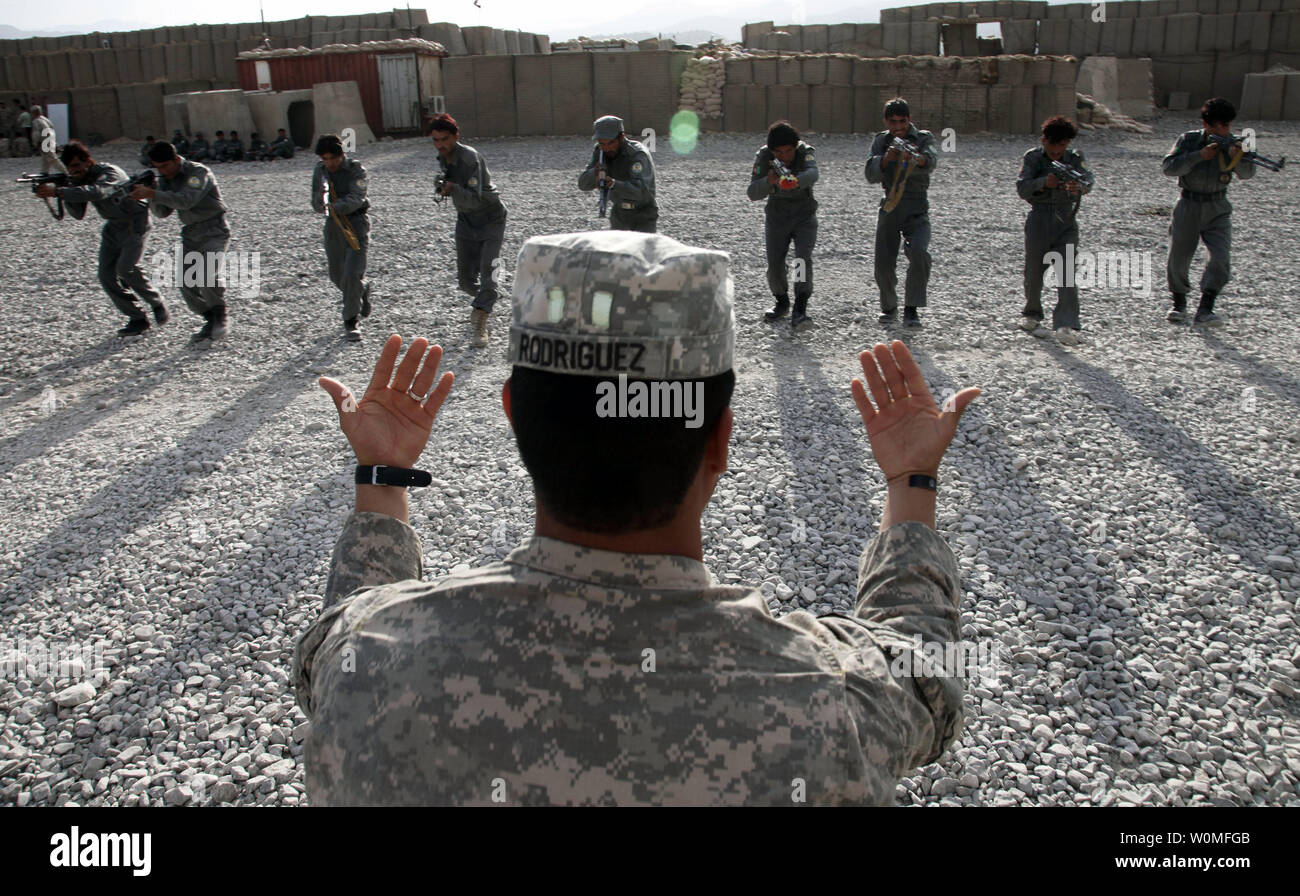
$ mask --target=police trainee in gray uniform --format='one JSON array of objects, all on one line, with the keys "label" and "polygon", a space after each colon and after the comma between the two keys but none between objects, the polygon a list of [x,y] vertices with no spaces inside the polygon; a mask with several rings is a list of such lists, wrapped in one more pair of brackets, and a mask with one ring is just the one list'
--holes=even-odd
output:
[{"label": "police trainee in gray uniform", "polygon": [[270,159],[280,158],[289,159],[293,157],[295,149],[292,141],[287,135],[284,128],[278,130],[278,135],[270,144],[265,158]]},{"label": "police trainee in gray uniform", "polygon": [[[437,373],[442,350],[417,338],[399,365],[400,337],[389,338],[362,404],[338,381],[323,379],[357,458],[357,504],[334,548],[322,614],[297,643],[293,670],[299,703],[311,720],[304,742],[306,785],[312,804],[893,804],[899,776],[940,756],[962,727],[962,688],[954,673],[910,663],[921,653],[959,640],[959,574],[953,553],[934,529],[934,474],[973,390],[959,392],[952,411],[939,414],[915,361],[900,342],[862,355],[863,370],[878,410],[857,380],[853,392],[888,484],[881,530],[861,554],[855,615],[817,618],[801,610],[775,620],[758,588],[717,584],[702,561],[701,517],[727,464],[735,339],[727,256],[654,235],[605,231],[533,237],[522,247],[516,270],[504,408],[535,489],[536,533],[500,563],[422,582],[421,543],[409,525],[405,483],[428,482],[428,474],[414,469],[451,382]],[[909,442],[899,435],[920,414],[936,420],[926,437]]]},{"label": "police trainee in gray uniform", "polygon": [[371,309],[369,298],[370,284],[365,277],[370,226],[366,171],[359,161],[345,156],[341,139],[336,135],[321,135],[314,149],[320,160],[313,170],[311,204],[317,214],[326,214],[323,235],[330,280],[342,293],[342,318],[345,338],[351,341],[360,341],[359,318],[369,316]]},{"label": "police trainee in gray uniform", "polygon": [[[1018,195],[1032,206],[1025,222],[1025,260],[1023,276],[1025,300],[1020,327],[1030,333],[1037,332],[1044,315],[1041,300],[1045,271],[1052,253],[1056,253],[1061,266],[1068,253],[1077,251],[1079,233],[1076,219],[1080,197],[1092,189],[1092,177],[1085,167],[1082,152],[1069,149],[1069,144],[1078,134],[1077,126],[1065,116],[1055,116],[1042,123],[1041,145],[1024,153],[1016,186]],[[1079,342],[1080,316],[1077,286],[1058,269],[1058,300],[1053,313],[1052,328],[1061,344],[1073,345]],[[1064,180],[1053,167],[1054,161],[1085,177],[1080,180]]]},{"label": "police trainee in gray uniform", "polygon": [[597,141],[590,164],[578,177],[578,188],[584,191],[592,191],[602,186],[600,168],[604,168],[604,183],[609,185],[609,216],[611,228],[650,233],[657,232],[658,209],[655,196],[654,164],[650,154],[642,144],[626,137],[622,120],[615,116],[604,116],[593,124],[593,140]]},{"label": "police trainee in gray uniform", "polygon": [[473,297],[471,307],[472,344],[478,348],[488,344],[488,320],[498,298],[499,255],[503,244],[508,212],[491,180],[491,174],[481,153],[460,141],[458,124],[452,116],[442,113],[435,117],[430,127],[431,137],[437,150],[442,182],[441,197],[450,196],[457,211],[455,231],[458,286],[461,291]]},{"label": "police trainee in gray uniform", "polygon": [[150,326],[146,312],[137,304],[136,295],[152,309],[156,322],[161,325],[169,319],[169,314],[160,296],[140,266],[150,225],[147,203],[129,198],[126,188],[128,177],[124,171],[115,165],[95,161],[81,141],[72,139],[62,150],[61,159],[70,175],[70,186],[56,188],[47,184],[49,192],[62,200],[70,214],[79,221],[85,217],[87,203],[92,204],[104,221],[98,258],[98,275],[100,283],[117,309],[129,318],[128,324],[117,331],[119,336],[130,336],[146,332]]},{"label": "police trainee in gray uniform", "polygon": [[794,241],[796,262],[794,308],[791,325],[796,330],[812,322],[806,308],[813,289],[812,253],[817,237],[817,205],[812,189],[819,177],[814,148],[800,139],[797,130],[787,121],[777,121],[769,129],[766,144],[757,150],[747,194],[752,201],[767,199],[765,211],[765,242],[767,262],[767,282],[776,301],[773,310],[764,315],[769,323],[781,319],[791,307],[786,264],[790,243]]},{"label": "police trainee in gray uniform", "polygon": [[182,224],[181,237],[184,269],[178,278],[181,293],[191,311],[205,318],[205,325],[190,337],[193,344],[224,339],[229,329],[224,281],[225,251],[231,234],[225,220],[226,210],[215,175],[206,166],[179,156],[172,144],[159,141],[150,149],[150,157],[158,173],[158,189],[136,185],[130,198],[150,200],[150,213],[163,219],[176,211]]},{"label": "police trainee in gray uniform", "polygon": [[[927,305],[926,292],[932,261],[929,249],[931,226],[928,214],[928,185],[938,159],[933,136],[929,131],[917,129],[910,119],[910,108],[904,99],[896,98],[885,105],[884,114],[887,129],[874,138],[865,173],[868,183],[881,183],[885,191],[878,214],[874,252],[874,275],[880,292],[881,320],[887,323],[896,319],[898,301],[896,268],[900,241],[909,263],[904,292],[904,324],[913,327],[921,326],[918,309]],[[894,139],[901,139],[916,149],[920,159],[900,154],[893,147]]]},{"label": "police trainee in gray uniform", "polygon": [[1163,174],[1180,179],[1181,197],[1174,207],[1170,228],[1170,245],[1167,261],[1167,280],[1174,304],[1166,319],[1174,323],[1183,323],[1187,316],[1186,299],[1190,289],[1189,269],[1199,241],[1204,241],[1210,258],[1200,280],[1201,298],[1194,319],[1195,325],[1218,326],[1221,320],[1213,310],[1216,297],[1230,279],[1232,205],[1227,200],[1227,188],[1233,177],[1248,179],[1255,175],[1255,166],[1250,160],[1225,150],[1210,138],[1231,135],[1231,124],[1236,116],[1235,107],[1226,99],[1214,98],[1203,104],[1200,112],[1204,128],[1181,135],[1162,162]]}]

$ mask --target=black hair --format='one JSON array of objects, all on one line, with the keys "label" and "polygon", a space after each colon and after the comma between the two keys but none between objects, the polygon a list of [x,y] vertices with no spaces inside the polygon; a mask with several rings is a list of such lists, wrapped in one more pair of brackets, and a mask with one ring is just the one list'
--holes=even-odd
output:
[{"label": "black hair", "polygon": [[458,123],[452,116],[446,113],[441,113],[432,119],[429,130],[431,136],[434,131],[443,132],[448,132],[454,135],[458,135],[459,131]]},{"label": "black hair", "polygon": [[800,138],[798,132],[791,123],[785,120],[778,120],[769,127],[766,145],[770,151],[783,146],[797,146]]},{"label": "black hair", "polygon": [[1043,137],[1049,142],[1056,143],[1074,139],[1078,134],[1078,128],[1072,120],[1062,115],[1056,115],[1045,120],[1041,127]]},{"label": "black hair", "polygon": [[320,155],[343,155],[343,150],[342,142],[339,136],[332,134],[327,134],[319,137],[315,147],[315,154]]},{"label": "black hair", "polygon": [[61,149],[60,159],[65,165],[77,158],[88,161],[93,161],[88,149],[83,142],[77,139],[72,139]]},{"label": "black hair", "polygon": [[910,108],[906,100],[900,97],[895,97],[886,103],[884,110],[884,117],[910,117]]},{"label": "black hair", "polygon": [[179,155],[176,151],[174,145],[168,142],[159,141],[149,148],[148,156],[152,162],[165,162],[179,158]]},{"label": "black hair", "polygon": [[611,380],[562,374],[515,366],[509,383],[514,431],[523,463],[533,480],[538,502],[561,523],[588,532],[623,534],[662,526],[673,519],[700,467],[708,439],[730,401],[736,378],[731,370],[708,378],[681,381],[682,389],[697,395],[695,383],[703,383],[702,426],[689,429],[681,417],[604,417],[597,415],[598,384]]},{"label": "black hair", "polygon": [[1217,97],[1207,100],[1200,109],[1201,118],[1204,122],[1211,125],[1220,124],[1230,124],[1236,117],[1236,110],[1233,104],[1225,98]]}]

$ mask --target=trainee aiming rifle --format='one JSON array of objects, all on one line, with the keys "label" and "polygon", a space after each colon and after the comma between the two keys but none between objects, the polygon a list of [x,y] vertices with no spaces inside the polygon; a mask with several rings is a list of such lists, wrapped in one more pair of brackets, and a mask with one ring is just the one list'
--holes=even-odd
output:
[{"label": "trainee aiming rifle", "polygon": [[902,138],[894,137],[888,148],[895,150],[902,156],[902,163],[897,170],[885,202],[884,210],[889,213],[901,202],[906,181],[916,167],[916,162],[923,157],[919,148]]},{"label": "trainee aiming rifle", "polygon": [[117,186],[114,196],[129,196],[135,186],[144,186],[156,190],[157,176],[156,170],[151,168],[138,173],[132,176],[125,182]]},{"label": "trainee aiming rifle", "polygon": [[[67,186],[69,182],[69,176],[65,173],[44,174],[26,173],[18,177],[14,182],[30,184],[34,194],[38,192],[41,186],[50,184],[57,188]],[[49,198],[44,198],[45,203],[55,220],[62,220],[65,214],[63,200],[57,197],[57,208],[51,204]]]},{"label": "trainee aiming rifle", "polygon": [[1234,147],[1242,147],[1243,151],[1240,158],[1234,161],[1222,170],[1229,171],[1242,159],[1272,171],[1277,172],[1282,170],[1286,161],[1285,155],[1276,161],[1262,156],[1253,150],[1247,151],[1244,147],[1244,139],[1241,135],[1230,134],[1225,136],[1209,135],[1210,141],[1219,145],[1222,153],[1229,154]]},{"label": "trainee aiming rifle", "polygon": [[599,199],[598,214],[601,219],[606,217],[610,188],[603,183],[606,173],[606,168],[603,149],[599,145],[596,147],[597,161],[597,181],[599,185]]},{"label": "trainee aiming rifle", "polygon": [[348,219],[334,209],[333,204],[337,199],[337,195],[328,171],[324,171],[323,175],[325,199],[326,206],[332,219],[343,233],[345,240],[353,250],[360,251],[359,241]]}]

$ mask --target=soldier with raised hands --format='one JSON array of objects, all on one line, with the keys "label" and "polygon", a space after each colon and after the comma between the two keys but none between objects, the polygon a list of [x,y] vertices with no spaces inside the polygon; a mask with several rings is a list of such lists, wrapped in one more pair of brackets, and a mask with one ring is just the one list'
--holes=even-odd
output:
[{"label": "soldier with raised hands", "polygon": [[501,563],[421,582],[423,550],[409,520],[407,489],[433,480],[416,466],[453,379],[438,372],[442,350],[416,338],[400,361],[401,339],[391,335],[360,400],[335,380],[322,379],[357,459],[355,508],[335,546],[321,617],[301,636],[293,664],[299,704],[312,720],[304,745],[307,790],[314,805],[545,804],[893,804],[900,775],[938,758],[961,730],[961,678],[922,657],[960,647],[960,576],[953,552],[934,530],[938,466],[976,389],[962,390],[943,411],[937,407],[912,356],[900,341],[859,355],[864,378],[850,387],[885,482],[880,530],[861,556],[855,615],[817,618],[801,610],[775,620],[760,589],[716,583],[703,561],[702,516],[728,463],[735,343],[727,255],[652,235],[608,231],[535,237],[524,244],[516,269],[504,413],[534,487],[535,533]]}]

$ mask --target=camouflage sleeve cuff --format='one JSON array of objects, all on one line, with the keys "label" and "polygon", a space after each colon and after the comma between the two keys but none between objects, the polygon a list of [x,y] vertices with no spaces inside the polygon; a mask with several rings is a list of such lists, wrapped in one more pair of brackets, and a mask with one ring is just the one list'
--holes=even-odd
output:
[{"label": "camouflage sleeve cuff", "polygon": [[945,540],[931,528],[919,522],[898,523],[879,533],[864,550],[859,564],[857,615],[879,621],[914,613],[918,607],[943,608],[957,619],[959,575],[955,556]]},{"label": "camouflage sleeve cuff", "polygon": [[328,609],[358,589],[422,577],[422,555],[419,540],[411,527],[385,514],[355,511],[348,518],[333,551],[328,584],[322,607]]}]

